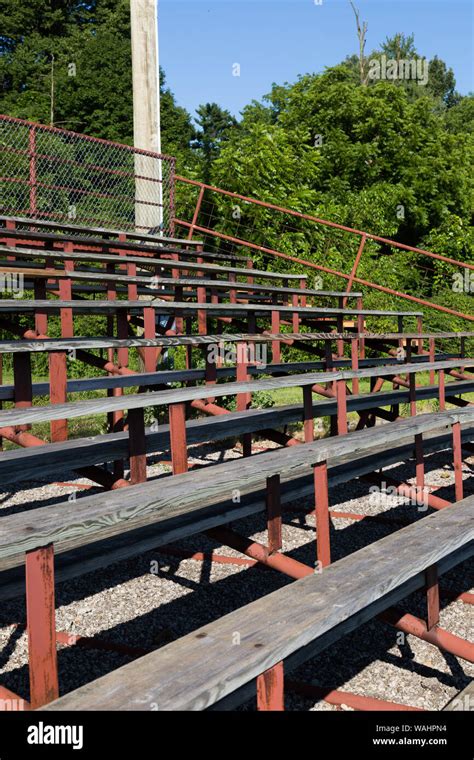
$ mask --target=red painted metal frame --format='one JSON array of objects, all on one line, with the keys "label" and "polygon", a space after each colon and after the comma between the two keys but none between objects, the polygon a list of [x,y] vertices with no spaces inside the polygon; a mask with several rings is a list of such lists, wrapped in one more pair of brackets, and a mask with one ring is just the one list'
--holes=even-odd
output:
[{"label": "red painted metal frame", "polygon": [[314,467],[315,512],[316,524],[317,552],[317,559],[320,567],[326,567],[331,563],[330,540],[330,519],[328,490],[328,481],[327,462],[319,462]]},{"label": "red painted metal frame", "polygon": [[426,570],[427,607],[427,618],[426,622],[427,630],[429,631],[433,629],[439,624],[440,612],[440,597],[437,566],[433,565]]},{"label": "red painted metal frame", "polygon": [[146,481],[147,477],[145,424],[144,419],[144,408],[129,410],[127,418],[129,437],[130,484],[132,485]]},{"label": "red painted metal frame", "polygon": [[186,437],[186,428],[185,403],[169,404],[169,411],[170,433],[172,461],[173,476],[188,471],[188,459]]},{"label": "red painted metal frame", "polygon": [[284,711],[284,666],[282,661],[257,677],[257,711]]},{"label": "red painted metal frame", "polygon": [[279,475],[275,475],[267,479],[266,490],[267,526],[269,552],[272,554],[282,549],[282,518],[280,494],[280,479]]},{"label": "red painted metal frame", "polygon": [[[456,260],[446,256],[411,246],[386,238],[290,209],[209,185],[175,174],[176,181],[199,187],[200,192],[191,223],[176,217],[174,223],[189,230],[188,236],[191,240],[194,231],[231,242],[241,247],[257,251],[270,256],[276,257],[347,280],[349,289],[356,283],[421,305],[438,311],[460,317],[474,322],[474,316],[398,291],[358,277],[356,273],[361,259],[366,240],[378,242],[399,250],[410,252],[459,267],[463,269],[474,271],[474,265]],[[225,234],[209,227],[197,224],[202,198],[201,191],[206,191],[233,198],[280,213],[291,216],[345,232],[360,237],[361,241],[350,275],[302,258],[295,256],[230,235]]]},{"label": "red painted metal frame", "polygon": [[345,705],[355,710],[362,711],[397,711],[426,712],[423,708],[414,707],[407,705],[350,693],[327,687],[326,688],[293,680],[285,680],[285,687],[287,690],[304,697],[314,700],[322,699],[326,702],[339,708]]},{"label": "red painted metal frame", "polygon": [[30,684],[30,702],[33,709],[53,700],[59,696],[56,642],[54,579],[54,550],[52,545],[26,553],[26,591]]}]

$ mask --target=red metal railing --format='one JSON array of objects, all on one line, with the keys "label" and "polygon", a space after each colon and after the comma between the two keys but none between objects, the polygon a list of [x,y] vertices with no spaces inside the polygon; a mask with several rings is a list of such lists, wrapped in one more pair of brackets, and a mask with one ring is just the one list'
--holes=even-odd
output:
[{"label": "red metal railing", "polygon": [[61,129],[0,115],[0,214],[67,221],[90,226],[95,225],[142,231],[159,226],[165,235],[173,234],[175,158]]},{"label": "red metal railing", "polygon": [[[210,240],[216,239],[240,248],[248,249],[264,256],[282,259],[345,280],[345,290],[350,291],[354,283],[370,288],[394,297],[408,300],[421,306],[474,322],[473,315],[402,290],[398,290],[358,275],[366,246],[367,241],[372,241],[396,252],[413,254],[411,265],[419,271],[425,270],[432,271],[422,262],[435,262],[448,268],[450,274],[461,273],[464,279],[466,274],[474,283],[474,265],[466,262],[462,262],[434,252],[410,246],[396,241],[311,215],[229,191],[176,175],[176,182],[195,187],[199,191],[190,217],[191,221],[181,218],[175,218],[175,224],[188,229],[188,239],[192,238],[195,232],[205,236]],[[243,204],[244,213],[248,205],[271,211],[275,217],[281,215],[280,226],[289,234],[297,229],[288,225],[288,218],[292,218],[348,234],[359,243],[349,270],[345,272],[331,268],[317,262],[255,241],[258,236],[249,234],[252,228],[243,224],[240,215],[227,214],[222,225],[222,213],[216,212],[217,204],[216,197],[225,197]],[[188,199],[188,210],[191,205]],[[243,232],[235,233],[243,228]]]}]

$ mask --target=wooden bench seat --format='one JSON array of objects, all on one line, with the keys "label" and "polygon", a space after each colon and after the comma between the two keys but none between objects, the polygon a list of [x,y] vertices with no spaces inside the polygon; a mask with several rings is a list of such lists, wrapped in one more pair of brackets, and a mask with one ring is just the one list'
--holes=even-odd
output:
[{"label": "wooden bench seat", "polygon": [[308,474],[316,463],[382,446],[388,442],[399,444],[435,430],[448,432],[455,423],[471,425],[474,420],[474,409],[469,407],[462,410],[423,415],[384,425],[293,447],[266,452],[256,456],[213,465],[211,480],[206,469],[187,472],[173,477],[139,484],[131,487],[82,498],[70,509],[58,504],[0,518],[0,570],[17,566],[23,562],[25,552],[51,544],[60,552],[153,524],[158,532],[158,525],[162,523],[164,541],[174,540],[234,520],[236,512],[245,517],[245,509],[232,503],[232,492],[236,490],[243,495],[265,486],[268,478],[290,474],[293,479]]},{"label": "wooden bench seat", "polygon": [[246,316],[250,313],[260,316],[270,316],[272,312],[277,312],[284,316],[296,313],[307,319],[322,319],[341,316],[349,317],[417,317],[422,316],[420,312],[401,312],[381,310],[360,309],[345,309],[321,307],[310,307],[256,304],[216,304],[204,303],[168,302],[156,298],[149,301],[127,300],[106,301],[102,300],[72,300],[68,301],[39,299],[35,300],[6,299],[0,300],[0,312],[7,313],[32,313],[39,311],[52,314],[68,308],[78,313],[113,314],[120,310],[139,312],[146,307],[152,307],[159,313],[181,316],[195,316],[199,311],[205,312],[210,316]]},{"label": "wooden bench seat", "polygon": [[[156,709],[161,711],[204,710],[250,684],[263,673],[284,660],[286,671],[310,658],[416,590],[426,586],[426,570],[436,564],[440,576],[474,553],[474,497],[470,497],[439,513],[429,516],[338,561],[319,574],[308,576],[251,603],[171,643],[80,688],[42,708],[47,711],[66,710],[137,710]],[[235,632],[239,633],[239,645],[235,645]]]},{"label": "wooden bench seat", "polygon": [[[30,424],[66,418],[72,418],[128,409],[142,409],[147,406],[170,405],[188,402],[208,396],[218,397],[295,387],[310,387],[317,383],[348,381],[354,379],[390,377],[396,374],[392,366],[387,367],[368,367],[358,370],[337,370],[333,372],[309,373],[241,382],[224,383],[143,393],[131,394],[113,397],[84,400],[73,404],[69,403],[19,408],[0,411],[0,427]],[[422,371],[441,371],[450,370],[460,366],[472,366],[468,360],[456,360],[411,364],[400,364],[400,372],[411,374]],[[369,397],[372,403],[377,405],[377,395],[373,394]]]},{"label": "wooden bench seat", "polygon": [[93,271],[71,270],[60,269],[24,267],[1,263],[0,268],[0,274],[21,274],[27,277],[43,279],[67,279],[72,281],[97,282],[110,283],[112,278],[114,283],[135,284],[141,284],[147,286],[147,292],[156,297],[156,292],[167,285],[176,288],[203,288],[224,291],[232,290],[241,291],[249,291],[253,293],[267,293],[271,295],[294,295],[339,298],[359,298],[362,294],[358,292],[345,292],[283,287],[245,283],[226,280],[215,280],[196,277],[192,278],[175,278],[147,275],[138,275],[134,276],[115,273],[111,275],[97,270]]},{"label": "wooden bench seat", "polygon": [[[130,375],[121,375],[68,379],[65,390],[68,394],[116,388],[141,387],[150,387],[178,382],[184,384],[206,379],[206,371],[202,369],[165,370],[154,372],[147,372]],[[281,364],[269,364],[265,366],[248,366],[249,376],[284,376],[296,373],[324,370],[327,365],[322,360],[313,362],[288,362]],[[400,362],[393,356],[359,360],[360,368],[372,366],[399,368]],[[446,386],[446,395],[471,393],[471,380],[464,381],[451,381]],[[32,397],[50,395],[50,383],[45,381],[32,382]],[[15,401],[15,384],[2,384],[0,388],[0,401]],[[235,366],[216,368],[216,378],[235,380],[236,372]],[[334,360],[333,367],[351,368],[350,359]],[[425,355],[415,356],[411,362],[418,364],[426,364],[430,359]],[[441,361],[459,358],[457,354],[443,354],[437,355],[437,360]],[[0,349],[0,354],[16,353],[15,346],[10,350],[7,345]],[[72,348],[59,342],[60,352]],[[33,353],[41,352],[42,348],[34,343]],[[423,393],[427,385],[417,391],[419,398],[423,398]],[[437,396],[438,386],[431,386],[434,390]],[[85,348],[97,348],[86,343]],[[44,351],[57,349],[45,347]]]},{"label": "wooden bench seat", "polygon": [[198,272],[206,272],[217,276],[233,274],[248,277],[256,277],[261,279],[278,280],[296,280],[300,281],[308,279],[306,275],[281,273],[264,270],[253,269],[231,266],[222,266],[215,264],[193,262],[150,257],[89,252],[66,252],[53,249],[36,249],[19,246],[0,246],[2,254],[17,258],[36,259],[55,261],[78,261],[108,263],[117,265],[136,264],[143,268],[182,270]]},{"label": "wooden bench seat", "polygon": [[[182,255],[227,261],[236,261],[249,262],[250,258],[241,254],[209,251],[202,249],[203,242],[199,240],[176,238],[129,231],[107,230],[100,228],[88,228],[75,225],[62,225],[44,220],[40,221],[21,218],[10,218],[0,216],[0,237],[22,240],[61,244],[70,243],[74,248],[91,247],[98,249],[111,248],[120,248],[125,250],[148,253],[155,250],[157,254],[166,254],[178,252]],[[28,225],[34,229],[12,228],[12,224]],[[38,231],[38,227],[57,230],[57,232]],[[10,225],[7,229],[6,222]],[[76,234],[66,234],[72,232]]]},{"label": "wooden bench seat", "polygon": [[[176,534],[166,532],[166,522],[158,526],[153,524],[117,535],[61,553],[55,558],[55,576],[57,581],[67,580],[158,548],[169,540],[175,540]],[[328,462],[328,481],[331,488],[341,484],[351,482],[360,477],[371,475],[375,470],[413,459],[416,453],[413,441],[401,444],[390,441],[365,450],[332,457]],[[241,518],[264,512],[266,508],[266,488],[258,488],[247,494],[243,494],[238,505],[230,500],[222,506],[223,520],[237,521]],[[290,472],[281,475],[281,502],[283,510],[290,508],[296,499],[304,498],[311,499],[314,493],[314,474],[293,476]],[[23,563],[1,573],[0,600],[8,599],[23,595],[25,583]],[[434,430],[424,434],[423,444],[426,455],[452,448],[452,434]],[[197,514],[195,525],[189,524],[188,533],[184,533],[181,525],[179,536],[183,537],[199,532],[206,516]],[[52,454],[56,475],[64,463],[61,456],[60,444],[50,444],[55,449]],[[474,442],[474,427],[467,424],[462,427],[462,445]],[[87,450],[89,439],[79,439],[83,450]],[[41,447],[33,452],[41,455]]]},{"label": "wooden bench seat", "polygon": [[[26,217],[0,215],[0,222],[8,234],[16,230],[7,229],[6,224],[22,225],[27,227],[51,229],[59,231],[64,231],[77,233],[83,236],[86,234],[104,236],[104,239],[99,242],[104,243],[108,242],[111,236],[118,238],[124,234],[131,240],[135,240],[153,243],[171,243],[179,245],[194,247],[202,245],[202,241],[194,239],[183,239],[179,238],[162,236],[155,234],[145,233],[141,233],[134,230],[124,232],[124,230],[110,229],[95,226],[87,227],[80,225],[76,225],[66,221],[59,222],[43,219],[34,219]],[[70,239],[75,241],[78,240],[77,234]],[[18,230],[24,233],[24,230]]]},{"label": "wooden bench seat", "polygon": [[[60,470],[74,469],[80,460],[81,467],[128,459],[129,453],[129,432],[117,432],[31,447],[6,450],[0,454],[0,481],[10,484],[31,479],[41,479],[55,477]],[[186,440],[188,446],[210,442],[216,443],[237,438],[249,433],[259,437],[265,437],[269,429],[278,429],[294,423],[303,422],[304,414],[301,403],[263,409],[251,409],[208,418],[186,421]],[[348,412],[374,409],[374,403],[380,408],[409,402],[409,391],[405,390],[378,392],[376,399],[370,394],[350,396],[347,403]],[[147,455],[168,452],[170,448],[170,428],[168,424],[161,423],[158,432],[146,427],[145,440]],[[314,400],[313,405],[314,419],[337,415],[337,402],[333,400]],[[459,394],[474,392],[474,381],[458,381],[446,385],[446,399]],[[438,386],[423,386],[418,391],[418,400],[437,398]],[[467,441],[470,434],[466,433]]]},{"label": "wooden bench seat", "polygon": [[35,243],[41,244],[64,245],[68,244],[74,250],[82,250],[90,248],[98,251],[111,249],[128,251],[145,257],[149,255],[162,256],[168,256],[176,253],[183,257],[197,258],[212,261],[248,262],[249,258],[235,254],[227,254],[201,250],[199,246],[191,248],[179,240],[165,239],[155,238],[151,241],[144,243],[106,238],[102,239],[91,237],[43,232],[36,232],[10,229],[2,234],[2,228],[0,228],[0,238],[7,239],[10,245],[12,240],[19,240],[21,244],[35,245]]},{"label": "wooden bench seat", "polygon": [[[346,342],[363,339],[368,345],[372,342],[391,342],[395,344],[401,339],[414,340],[455,338],[457,334],[444,333],[440,334],[424,333],[384,333],[378,334],[350,332],[346,333],[329,332],[321,333],[306,332],[300,333],[265,333],[223,333],[215,335],[193,335],[157,336],[153,338],[141,338],[130,337],[122,339],[104,336],[95,338],[82,337],[58,338],[47,338],[39,340],[0,340],[0,353],[16,353],[25,351],[42,352],[64,351],[70,349],[137,348],[153,347],[204,346],[223,343],[231,344],[240,342],[267,343],[277,340],[284,341],[289,344],[294,341],[307,342],[322,341],[332,343],[339,340]],[[382,362],[403,364],[395,357],[372,358],[360,359],[360,363]],[[414,354],[412,360],[421,362],[430,360],[428,355]],[[345,359],[333,359],[333,366],[345,361]],[[474,333],[466,333],[467,337],[474,338]],[[265,369],[271,370],[270,364]],[[321,362],[320,367],[326,366]],[[281,365],[283,369],[287,363]]]}]

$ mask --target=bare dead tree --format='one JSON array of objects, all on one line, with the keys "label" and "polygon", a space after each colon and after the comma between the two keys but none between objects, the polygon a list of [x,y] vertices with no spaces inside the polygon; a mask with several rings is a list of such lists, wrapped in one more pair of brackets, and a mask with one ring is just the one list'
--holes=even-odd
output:
[{"label": "bare dead tree", "polygon": [[359,61],[360,81],[363,86],[367,85],[368,77],[368,72],[366,72],[365,46],[366,42],[366,36],[368,27],[366,22],[360,20],[360,13],[354,4],[353,0],[349,0],[355,16],[357,28],[357,32],[359,43]]}]

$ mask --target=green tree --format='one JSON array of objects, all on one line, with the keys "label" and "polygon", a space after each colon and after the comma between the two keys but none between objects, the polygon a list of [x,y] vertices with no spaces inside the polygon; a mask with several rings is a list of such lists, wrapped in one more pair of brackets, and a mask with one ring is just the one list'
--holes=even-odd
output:
[{"label": "green tree", "polygon": [[461,98],[457,104],[447,110],[445,116],[445,121],[447,130],[455,134],[469,133],[472,135],[474,132],[474,95],[471,94]]},{"label": "green tree", "polygon": [[[459,102],[461,96],[456,91],[456,80],[452,69],[441,59],[436,54],[432,59],[426,62],[428,74],[426,83],[420,84],[416,79],[408,78],[399,78],[392,80],[388,80],[392,85],[405,89],[410,99],[414,100],[420,97],[432,96],[442,106],[450,108]],[[383,55],[386,60],[403,61],[425,61],[416,48],[414,34],[406,35],[402,33],[397,33],[391,37],[387,37],[381,45],[365,57],[365,69],[368,75],[367,82],[371,86],[378,81],[370,72],[371,64],[381,61]],[[351,74],[350,80],[356,84],[360,83],[360,60],[358,55],[353,55],[346,57],[343,63]]]},{"label": "green tree", "polygon": [[[49,124],[52,110],[54,125],[95,136],[133,144],[133,127],[130,25],[130,0],[93,0],[89,2],[65,0],[36,0],[26,3],[15,0],[2,1],[0,8],[0,75],[2,90],[0,109],[3,113]],[[174,96],[166,86],[164,72],[161,71],[160,91],[161,97],[162,151],[176,156],[183,172],[192,162],[190,143],[194,133],[190,115],[176,103]]]},{"label": "green tree", "polygon": [[[213,168],[212,183],[241,193],[413,245],[423,247],[430,232],[450,230],[459,218],[458,237],[470,227],[473,187],[469,169],[473,155],[473,135],[448,129],[447,114],[462,105],[440,110],[437,100],[428,93],[413,99],[409,90],[384,81],[366,87],[355,84],[353,74],[344,63],[319,75],[306,75],[290,86],[275,86],[262,103],[253,103],[244,110],[239,130],[232,132]],[[241,204],[236,216],[231,200],[219,198],[217,214],[223,232],[313,260],[335,269],[349,271],[359,242],[344,233],[290,217],[275,214],[260,207]],[[412,254],[395,253],[390,247],[369,243],[366,248],[360,270],[361,275],[398,289],[433,295],[435,266],[424,267]]]},{"label": "green tree", "polygon": [[211,166],[218,156],[222,145],[231,130],[237,126],[237,120],[227,110],[223,109],[216,103],[206,103],[198,107],[196,120],[200,128],[196,133],[194,148],[196,149],[200,162],[202,181],[208,183],[210,178]]}]

